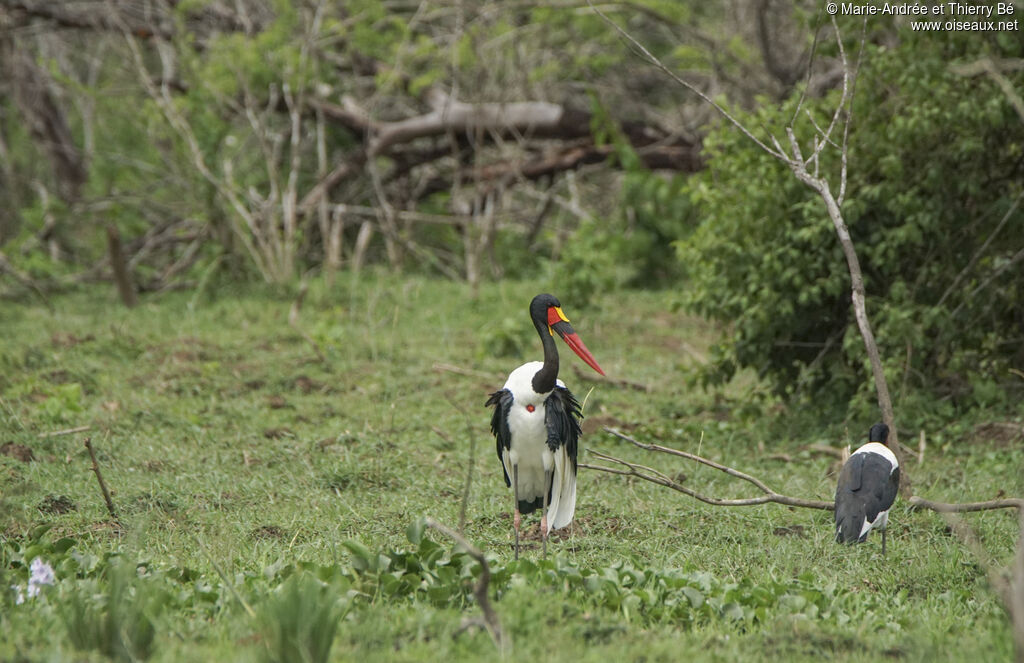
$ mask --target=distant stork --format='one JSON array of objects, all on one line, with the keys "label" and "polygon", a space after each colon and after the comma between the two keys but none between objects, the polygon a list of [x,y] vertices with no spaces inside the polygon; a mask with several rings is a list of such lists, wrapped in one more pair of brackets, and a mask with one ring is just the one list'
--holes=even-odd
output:
[{"label": "distant stork", "polygon": [[844,464],[839,477],[835,499],[836,541],[840,543],[863,543],[872,529],[880,529],[882,533],[882,555],[886,553],[886,533],[888,514],[898,491],[900,471],[897,458],[886,445],[889,429],[884,423],[877,423],[869,430],[869,442],[856,450]]},{"label": "distant stork", "polygon": [[581,433],[579,422],[582,416],[579,402],[558,378],[559,356],[553,337],[556,332],[580,358],[600,374],[604,372],[570,324],[557,298],[549,294],[539,294],[530,302],[529,313],[543,344],[544,362],[531,361],[513,370],[502,389],[491,394],[486,405],[495,407],[490,427],[496,439],[497,455],[503,466],[506,485],[513,486],[514,505],[515,556],[518,560],[521,516],[542,508],[541,529],[545,557],[548,534],[552,528],[564,528],[572,522],[575,506],[578,439]]}]

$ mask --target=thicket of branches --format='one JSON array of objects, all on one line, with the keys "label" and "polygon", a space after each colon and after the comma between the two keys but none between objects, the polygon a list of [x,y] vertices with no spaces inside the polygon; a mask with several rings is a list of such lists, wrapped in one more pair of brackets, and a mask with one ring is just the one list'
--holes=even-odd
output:
[{"label": "thicket of branches", "polygon": [[[701,168],[700,135],[708,113],[635,66],[627,49],[580,3],[357,2],[106,0],[52,3],[41,0],[4,0],[0,5],[5,83],[0,86],[2,189],[12,203],[0,223],[8,273],[37,280],[58,276],[78,280],[108,277],[111,269],[106,232],[112,226],[124,240],[128,274],[143,290],[186,284],[217,255],[238,271],[254,271],[267,281],[287,282],[313,266],[328,273],[381,260],[397,268],[425,269],[471,282],[558,254],[578,224],[606,214],[616,204],[610,173],[621,169],[689,173]],[[765,5],[753,11],[740,4],[710,9],[668,1],[612,4],[676,63],[686,64],[710,90],[724,90],[748,104],[756,94],[785,95],[798,78],[810,43],[777,38],[794,32],[799,14]],[[728,51],[724,34],[746,31],[764,55]]]}]

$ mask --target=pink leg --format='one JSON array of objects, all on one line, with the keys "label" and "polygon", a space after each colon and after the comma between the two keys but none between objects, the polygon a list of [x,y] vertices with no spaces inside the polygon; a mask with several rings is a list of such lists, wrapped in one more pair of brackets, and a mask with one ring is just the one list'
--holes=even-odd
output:
[{"label": "pink leg", "polygon": [[519,538],[521,522],[521,515],[518,506],[518,465],[513,465],[513,478],[514,498],[515,502],[514,507],[514,520],[513,518],[515,540],[514,555],[514,559],[518,561],[519,553]]},{"label": "pink leg", "polygon": [[548,491],[551,485],[551,471],[545,471],[545,478],[543,500],[543,508],[541,522],[541,528],[543,551],[543,555],[546,560],[547,553],[548,529],[547,513],[548,511]]}]

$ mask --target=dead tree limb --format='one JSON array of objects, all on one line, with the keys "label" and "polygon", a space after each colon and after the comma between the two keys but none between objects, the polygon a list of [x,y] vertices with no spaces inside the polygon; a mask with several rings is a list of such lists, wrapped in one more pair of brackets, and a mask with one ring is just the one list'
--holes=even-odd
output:
[{"label": "dead tree limb", "polygon": [[834,510],[834,504],[830,502],[793,497],[776,492],[759,479],[746,473],[695,454],[659,445],[641,442],[614,429],[605,427],[605,431],[642,449],[682,457],[709,466],[735,478],[746,481],[765,494],[751,498],[726,499],[709,496],[682,485],[658,470],[642,465],[629,462],[595,450],[591,450],[592,454],[603,460],[620,464],[629,469],[625,470],[581,463],[580,467],[616,474],[632,476],[673,489],[706,503],[717,506],[749,506],[770,503],[775,503],[790,506],[823,510]]},{"label": "dead tree limb", "polygon": [[[598,458],[625,466],[628,470],[581,464],[586,468],[620,475],[633,476],[677,490],[706,503],[719,506],[744,506],[767,503],[777,503],[798,507],[833,510],[835,506],[830,502],[791,497],[776,492],[756,477],[731,467],[692,453],[656,444],[643,442],[610,427],[605,427],[604,431],[641,449],[681,457],[713,468],[733,477],[750,483],[765,494],[756,498],[724,499],[707,496],[680,484],[658,470],[636,463],[629,462],[599,451],[590,450]],[[907,501],[912,507],[928,509],[940,513],[959,513],[1011,508],[1024,512],[1024,498],[1009,498],[967,503],[946,503],[928,500],[918,496],[910,496]],[[833,449],[827,448],[829,453],[835,453]]]},{"label": "dead tree limb", "polygon": [[499,617],[490,601],[489,595],[490,569],[486,558],[481,551],[466,540],[462,535],[443,524],[429,517],[425,519],[426,525],[453,539],[459,545],[463,547],[470,556],[480,564],[481,568],[480,576],[474,588],[474,595],[483,613],[483,624],[497,647],[502,650],[504,642],[504,637]]},{"label": "dead tree limb", "polygon": [[973,512],[1006,508],[1016,508],[1024,513],[1024,498],[1010,498],[968,503],[947,503],[932,501],[916,496],[912,496],[907,500],[912,507],[928,509],[940,513],[958,513]]}]

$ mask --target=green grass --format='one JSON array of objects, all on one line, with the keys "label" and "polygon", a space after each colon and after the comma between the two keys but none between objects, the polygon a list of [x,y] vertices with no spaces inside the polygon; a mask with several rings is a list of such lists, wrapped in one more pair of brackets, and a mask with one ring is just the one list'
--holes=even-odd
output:
[{"label": "green grass", "polygon": [[[426,536],[442,546],[409,542],[406,528],[424,515],[456,526],[470,458],[473,477],[464,534],[487,552],[495,572],[496,608],[511,639],[507,655],[538,660],[683,660],[788,659],[1008,660],[1013,648],[1007,620],[976,561],[934,514],[910,512],[899,502],[891,515],[889,558],[880,558],[878,538],[851,549],[832,542],[830,514],[775,506],[717,509],[651,484],[593,472],[581,474],[575,527],[551,543],[551,562],[541,565],[535,540],[518,566],[511,561],[511,497],[503,483],[483,402],[513,367],[540,354],[525,308],[540,283],[491,284],[473,301],[460,284],[363,273],[326,289],[314,283],[298,322],[327,360],[286,323],[293,295],[259,288],[152,296],[134,311],[123,310],[106,288],[61,296],[51,312],[37,305],[4,302],[0,356],[0,442],[30,448],[34,461],[0,454],[0,587],[26,583],[28,561],[39,555],[55,564],[61,582],[38,598],[15,606],[13,591],[0,598],[0,660],[93,660],[99,649],[76,649],[69,611],[110,621],[106,606],[123,559],[142,566],[139,578],[116,588],[149,613],[124,623],[153,623],[152,660],[282,660],[290,637],[308,638],[307,651],[322,652],[332,633],[331,660],[495,660],[496,652],[486,631],[460,628],[464,618],[479,615],[469,589],[478,568],[435,533]],[[857,443],[871,422],[819,421],[809,412],[779,413],[755,403],[749,376],[720,399],[693,389],[687,378],[714,335],[706,324],[668,311],[664,294],[633,292],[604,294],[586,311],[564,300],[564,310],[610,376],[650,385],[649,392],[596,381],[565,351],[562,376],[587,404],[585,446],[686,476],[686,484],[720,496],[751,495],[747,487],[707,468],[635,450],[600,431],[602,425],[629,427],[637,437],[692,450],[755,474],[787,494],[830,500],[834,488],[833,459],[803,450],[807,443]],[[956,502],[1024,492],[1020,441],[973,435],[973,420],[932,432],[925,464],[909,466],[919,495]],[[1016,534],[1010,513],[982,513],[969,518],[996,561],[1008,561]],[[82,440],[91,435],[124,529],[108,517]],[[352,549],[392,554],[385,568],[366,568]],[[697,578],[708,578],[705,608],[692,605]],[[87,433],[39,436],[86,424]],[[341,615],[335,635],[324,615]]]}]

